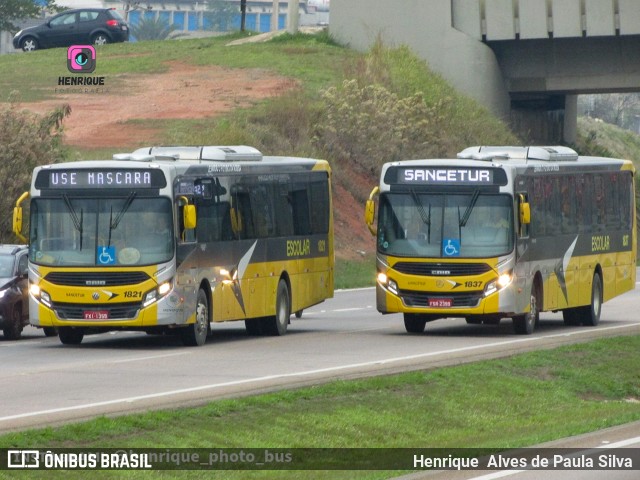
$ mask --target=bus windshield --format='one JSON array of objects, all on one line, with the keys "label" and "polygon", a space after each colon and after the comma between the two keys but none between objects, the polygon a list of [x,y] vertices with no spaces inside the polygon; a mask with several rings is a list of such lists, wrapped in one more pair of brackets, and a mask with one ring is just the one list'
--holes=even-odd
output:
[{"label": "bus windshield", "polygon": [[30,242],[30,261],[36,264],[66,266],[113,266],[155,264],[169,261],[173,257],[175,238],[173,227],[171,203],[168,198],[139,198],[133,193],[127,197],[111,198],[95,198],[63,196],[55,198],[37,198],[32,201],[31,207]]},{"label": "bus windshield", "polygon": [[479,191],[453,194],[427,193],[412,190],[404,193],[389,193],[381,195],[378,225],[378,249],[381,253],[400,256],[440,258],[471,257],[483,258],[500,256],[509,253],[513,247],[514,226],[513,217],[513,203],[510,196],[503,194],[487,194]]}]

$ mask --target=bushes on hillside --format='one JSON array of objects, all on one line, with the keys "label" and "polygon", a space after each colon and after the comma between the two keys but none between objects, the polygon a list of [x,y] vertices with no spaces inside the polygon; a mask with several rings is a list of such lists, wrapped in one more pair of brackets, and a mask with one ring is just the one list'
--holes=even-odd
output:
[{"label": "bushes on hillside", "polygon": [[70,107],[65,105],[45,115],[38,115],[25,111],[19,111],[14,102],[7,107],[0,109],[0,191],[2,195],[0,199],[0,243],[8,243],[17,241],[12,233],[12,212],[16,201],[23,192],[29,189],[32,171],[36,166],[55,162],[59,160],[61,152],[62,121],[70,112]]},{"label": "bushes on hillside", "polygon": [[340,87],[332,87],[323,92],[323,112],[315,129],[314,144],[331,158],[347,161],[377,175],[382,162],[436,156],[441,152],[444,143],[437,126],[442,110],[442,104],[447,100],[442,100],[433,105],[427,106],[420,91],[402,99],[379,83],[359,86],[357,79],[345,80]]}]

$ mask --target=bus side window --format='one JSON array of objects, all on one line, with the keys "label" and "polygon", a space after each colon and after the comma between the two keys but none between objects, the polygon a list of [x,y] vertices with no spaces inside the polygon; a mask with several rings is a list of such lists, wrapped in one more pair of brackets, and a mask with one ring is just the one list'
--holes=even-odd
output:
[{"label": "bus side window", "polygon": [[254,223],[254,215],[252,214],[251,201],[248,193],[243,191],[237,191],[233,197],[236,217],[242,219],[242,228],[237,233],[240,239],[249,239],[256,238]]},{"label": "bus side window", "polygon": [[303,188],[298,187],[297,190],[295,184],[290,196],[293,213],[294,233],[297,235],[307,235],[311,234],[311,226],[309,206],[307,191]]}]

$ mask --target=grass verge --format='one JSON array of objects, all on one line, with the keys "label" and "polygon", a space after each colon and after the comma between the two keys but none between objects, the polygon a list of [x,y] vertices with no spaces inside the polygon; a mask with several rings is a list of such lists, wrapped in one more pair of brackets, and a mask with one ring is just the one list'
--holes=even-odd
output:
[{"label": "grass verge", "polygon": [[352,288],[371,287],[375,285],[375,255],[367,255],[363,259],[355,260],[351,260],[337,259],[335,265],[335,289],[345,289]]},{"label": "grass verge", "polygon": [[[446,368],[352,381],[339,381],[319,386],[252,397],[212,402],[204,407],[171,411],[162,411],[116,418],[100,418],[84,423],[9,434],[0,437],[0,448],[290,448],[300,447],[309,448],[479,448],[500,450],[527,446],[600,429],[640,419],[640,336],[603,339],[589,343],[523,354],[508,358]],[[309,471],[246,472],[208,471],[205,478],[311,478]],[[391,472],[333,472],[313,472],[312,478],[389,478]],[[204,471],[154,472],[162,478],[203,478]],[[141,478],[144,472],[100,471],[102,478]],[[68,478],[84,472],[50,471],[46,478]],[[25,478],[37,478],[40,472],[22,472]]]}]

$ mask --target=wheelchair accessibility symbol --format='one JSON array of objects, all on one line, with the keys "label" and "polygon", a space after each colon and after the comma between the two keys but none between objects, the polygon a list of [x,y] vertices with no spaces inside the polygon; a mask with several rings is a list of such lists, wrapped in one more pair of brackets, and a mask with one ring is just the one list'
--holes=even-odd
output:
[{"label": "wheelchair accessibility symbol", "polygon": [[97,258],[98,264],[103,265],[108,265],[115,264],[116,262],[115,250],[115,246],[98,246],[97,251]]},{"label": "wheelchair accessibility symbol", "polygon": [[443,239],[443,246],[442,248],[443,252],[443,256],[449,257],[458,256],[460,255],[460,243],[459,239]]}]

